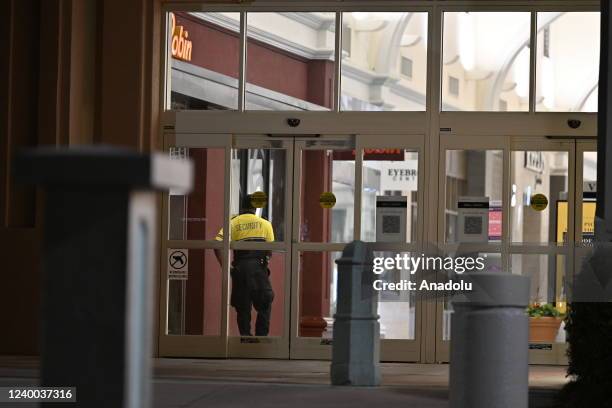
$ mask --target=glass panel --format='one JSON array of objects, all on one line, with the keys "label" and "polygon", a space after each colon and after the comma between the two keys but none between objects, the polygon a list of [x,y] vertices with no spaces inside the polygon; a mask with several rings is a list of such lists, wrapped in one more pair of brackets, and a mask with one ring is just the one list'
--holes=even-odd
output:
[{"label": "glass panel", "polygon": [[240,43],[239,39],[240,21],[239,13],[211,12],[177,12],[169,14],[169,24],[170,72],[169,84],[171,93],[169,109],[178,110],[182,109],[201,110],[238,109],[238,88]]},{"label": "glass panel", "polygon": [[242,326],[242,335],[270,336],[279,337],[283,335],[284,325],[285,302],[289,300],[285,298],[286,254],[282,252],[270,252],[267,261],[262,262],[258,259],[253,258],[243,261],[236,261],[236,251],[234,251],[231,273],[231,293],[230,302],[232,306],[229,318],[229,336],[241,336],[241,331],[238,327]]},{"label": "glass panel", "polygon": [[287,153],[285,149],[278,149],[255,148],[251,149],[232,149],[232,164],[231,203],[230,212],[233,216],[244,213],[247,209],[241,207],[247,199],[247,195],[256,192],[263,192],[263,200],[254,211],[257,216],[267,219],[272,225],[275,241],[282,241],[286,239],[284,235],[286,202],[285,204]]},{"label": "glass panel", "polygon": [[564,286],[565,270],[565,255],[533,254],[512,254],[511,261],[511,272],[514,274],[529,276],[531,280],[530,289],[530,303],[552,303],[560,301],[565,301],[565,290]]},{"label": "glass panel", "polygon": [[192,191],[188,195],[171,190],[168,199],[168,240],[211,240],[215,238],[219,228],[223,223],[224,210],[225,160],[225,152],[223,148],[203,148],[171,147],[170,156],[177,159],[186,158],[191,159],[194,165],[194,183]]},{"label": "glass panel", "polygon": [[[463,254],[460,256],[471,256],[475,258],[480,257],[484,259],[485,268],[482,270],[485,272],[492,272],[496,273],[503,272],[502,261],[502,257],[500,253],[480,253],[476,254]],[[451,326],[452,314],[454,311],[451,299],[450,297],[445,297],[443,305],[442,336],[443,340],[446,341],[450,340],[451,336]]]},{"label": "glass panel", "polygon": [[351,111],[425,111],[427,61],[427,13],[401,12],[351,12],[343,14],[341,110]]},{"label": "glass panel", "polygon": [[596,207],[597,183],[597,152],[583,152],[583,199],[582,208],[581,239],[583,243],[592,243],[594,239],[595,213]]},{"label": "glass panel", "polygon": [[[353,240],[354,218],[355,162],[354,150],[333,150],[329,149],[313,150],[301,150],[302,158],[300,202],[300,240],[310,242],[349,242]],[[326,198],[332,201],[325,202]]]},{"label": "glass panel", "polygon": [[557,218],[564,214],[557,208],[564,206],[560,203],[567,202],[568,180],[568,153],[561,151],[512,151],[511,156],[511,200],[510,204],[511,220],[511,241],[517,243],[548,244],[567,240],[559,236],[558,230],[568,223],[567,211],[563,219]]},{"label": "glass panel", "polygon": [[414,242],[417,238],[418,161],[418,152],[401,149],[365,149],[363,153],[363,187],[361,220],[362,224],[361,239],[367,242]]},{"label": "glass panel", "polygon": [[599,56],[600,52],[600,12],[543,12],[537,14],[538,24],[537,51],[537,76],[536,111],[546,111],[597,112],[598,104]]},{"label": "glass panel", "polygon": [[222,290],[222,276],[221,267],[213,250],[207,249],[179,249],[180,252],[168,251],[169,256],[187,253],[186,267],[182,268],[187,271],[184,276],[169,277],[168,284],[168,306],[167,335],[205,335],[216,336],[220,335],[222,308],[221,296]]},{"label": "glass panel", "polygon": [[446,242],[450,243],[467,242],[500,242],[502,235],[502,195],[503,173],[503,154],[501,150],[446,150],[446,198],[445,202]]},{"label": "glass panel", "polygon": [[529,51],[530,27],[530,12],[445,12],[444,17],[442,87],[442,110],[449,111],[529,111],[529,85],[530,55]]},{"label": "glass panel", "polygon": [[[396,339],[415,340],[416,317],[415,313],[416,301],[416,290],[378,290],[379,297],[378,312],[380,316],[380,335],[381,339]],[[413,276],[410,270],[390,268],[392,269],[386,269],[381,275],[376,275],[375,279],[381,281],[378,285],[385,283],[396,283],[408,281],[417,281],[414,274]],[[398,255],[402,257],[406,256],[411,257],[410,253],[386,251],[373,253],[375,257],[394,258]]]},{"label": "glass panel", "polygon": [[248,14],[248,27],[246,108],[253,110],[330,110],[333,105],[334,83],[335,13],[305,12],[295,12],[269,13],[253,12]]},{"label": "glass panel", "polygon": [[336,309],[336,300],[337,266],[335,261],[342,256],[342,252],[300,252],[299,259],[300,290],[299,299],[300,323],[298,336],[303,337],[320,337],[328,339],[333,339],[333,316]]}]

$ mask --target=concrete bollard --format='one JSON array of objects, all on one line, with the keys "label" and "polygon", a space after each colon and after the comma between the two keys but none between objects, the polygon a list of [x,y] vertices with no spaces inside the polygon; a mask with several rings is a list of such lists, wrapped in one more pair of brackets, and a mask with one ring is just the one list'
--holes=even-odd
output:
[{"label": "concrete bollard", "polygon": [[336,260],[338,267],[337,298],[336,314],[334,315],[331,374],[331,381],[333,385],[346,385],[375,386],[380,384],[380,329],[377,312],[378,302],[377,294],[373,288],[373,255],[372,251],[364,242],[354,241],[346,246],[340,259]]},{"label": "concrete bollard", "polygon": [[19,155],[16,164],[16,178],[22,182],[40,185],[46,191],[42,265],[41,387],[76,387],[76,403],[44,403],[43,406],[98,407],[151,407],[151,377],[153,296],[155,254],[153,248],[156,237],[156,196],[153,190],[173,188],[189,190],[192,183],[191,163],[172,160],[162,155],[144,155],[123,149],[107,147],[84,147],[72,149],[40,148]]},{"label": "concrete bollard", "polygon": [[528,318],[525,312],[529,297],[529,277],[500,273],[474,273],[463,277],[473,282],[473,291],[458,296],[453,302],[454,311],[451,322],[450,389],[450,408],[528,408],[528,339],[529,333]]}]

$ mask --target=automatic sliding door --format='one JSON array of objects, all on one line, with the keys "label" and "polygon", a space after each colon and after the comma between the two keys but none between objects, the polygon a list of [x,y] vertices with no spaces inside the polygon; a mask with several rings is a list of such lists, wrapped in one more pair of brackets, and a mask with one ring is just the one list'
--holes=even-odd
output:
[{"label": "automatic sliding door", "polygon": [[[573,225],[575,210],[575,142],[547,142],[514,141],[510,153],[510,195],[511,199],[510,216],[510,272],[530,277],[530,304],[550,304],[564,313],[567,300],[567,278],[573,273],[574,242],[575,238],[574,229],[567,226]],[[565,331],[561,322],[555,335],[548,338],[530,338],[530,363],[560,364],[565,362]]]},{"label": "automatic sliding door", "polygon": [[302,359],[331,359],[331,342],[333,335],[333,317],[335,312],[337,272],[335,260],[339,258],[346,244],[355,238],[355,191],[356,185],[355,138],[350,136],[323,136],[316,138],[296,138],[294,175],[296,180],[293,197],[293,253],[291,358]]},{"label": "automatic sliding door", "polygon": [[230,272],[230,295],[228,322],[229,357],[267,358],[289,358],[289,297],[291,258],[290,244],[291,214],[287,209],[291,199],[293,166],[293,141],[289,139],[271,140],[265,137],[234,136],[231,159],[230,204],[231,223],[230,250],[231,267]]},{"label": "automatic sliding door", "polygon": [[[519,274],[529,277],[531,282],[530,303],[549,303],[563,312],[567,301],[567,280],[573,271],[575,263],[573,245],[576,235],[574,229],[576,182],[576,146],[575,142],[512,138],[508,137],[442,137],[442,152],[444,159],[440,175],[441,187],[440,196],[445,197],[444,214],[440,213],[443,224],[439,231],[445,254],[458,254],[484,257],[485,269],[494,272]],[[530,362],[554,364],[564,363],[565,341],[563,327],[561,325],[554,338],[530,341]],[[447,298],[438,303],[438,314],[436,360],[448,362],[448,351],[452,305]],[[480,200],[488,208],[484,223],[468,222],[465,208]],[[475,227],[481,225],[480,231]]]},{"label": "automatic sliding door", "polygon": [[[505,259],[502,242],[506,233],[504,209],[509,205],[504,197],[504,170],[507,159],[504,153],[504,138],[468,138],[470,141],[462,141],[453,136],[442,137],[440,173],[440,197],[438,241],[438,249],[444,257],[469,257],[482,259],[485,271],[500,273],[504,270]],[[450,297],[442,297],[438,302],[436,332],[436,361],[448,361],[449,357],[450,331],[453,307]],[[438,276],[438,281],[444,281],[455,276]]]},{"label": "automatic sliding door", "polygon": [[[380,136],[360,136],[358,140],[358,163],[361,168],[362,183],[359,200],[361,204],[360,214],[359,235],[363,241],[369,242],[374,250],[375,257],[394,258],[398,256],[418,257],[423,251],[423,218],[422,193],[424,184],[422,155],[423,147],[423,136]],[[378,292],[378,309],[381,332],[381,361],[420,361],[421,323],[421,296],[415,290],[382,290]],[[387,269],[375,278],[384,283],[394,283],[412,281],[418,282],[422,277],[420,273],[412,274],[406,270]]]},{"label": "automatic sliding door", "polygon": [[172,159],[190,159],[194,165],[194,188],[189,194],[172,190],[164,196],[162,208],[164,219],[162,230],[162,249],[160,260],[162,267],[160,286],[160,343],[160,356],[203,357],[226,357],[226,317],[224,309],[227,282],[222,264],[217,258],[216,252],[222,250],[224,243],[216,241],[215,237],[227,216],[225,182],[228,178],[227,156],[229,152],[230,135],[218,135],[209,138],[203,135],[166,135],[165,146]]}]

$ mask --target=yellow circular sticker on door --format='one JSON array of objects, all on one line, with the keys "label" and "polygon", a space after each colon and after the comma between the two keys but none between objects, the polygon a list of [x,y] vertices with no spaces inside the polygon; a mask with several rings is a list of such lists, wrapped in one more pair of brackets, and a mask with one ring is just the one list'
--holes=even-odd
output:
[{"label": "yellow circular sticker on door", "polygon": [[253,193],[252,192],[250,199],[250,201],[254,208],[262,208],[266,206],[267,205],[268,197],[266,193],[262,191],[257,191]]},{"label": "yellow circular sticker on door", "polygon": [[531,208],[537,211],[542,211],[547,208],[548,204],[548,200],[546,196],[543,194],[539,193],[531,196],[530,203]]},{"label": "yellow circular sticker on door", "polygon": [[335,195],[331,192],[324,192],[320,194],[319,202],[322,208],[332,208],[334,207],[336,203],[336,199]]}]

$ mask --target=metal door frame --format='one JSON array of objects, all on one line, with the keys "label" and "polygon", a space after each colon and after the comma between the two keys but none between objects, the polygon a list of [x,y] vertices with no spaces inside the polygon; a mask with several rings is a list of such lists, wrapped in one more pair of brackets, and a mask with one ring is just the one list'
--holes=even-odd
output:
[{"label": "metal door frame", "polygon": [[[299,324],[299,251],[342,251],[347,243],[324,243],[300,242],[299,235],[301,164],[301,151],[305,149],[320,149],[321,145],[307,146],[307,142],[314,140],[319,142],[350,141],[356,152],[361,152],[366,148],[400,148],[419,152],[417,207],[417,236],[414,242],[406,244],[373,244],[375,249],[411,251],[419,251],[422,247],[426,212],[424,188],[426,184],[424,152],[425,136],[421,135],[302,135],[281,135],[166,133],[164,143],[167,152],[172,147],[219,148],[225,150],[224,189],[224,231],[229,230],[231,191],[228,187],[232,181],[232,150],[238,148],[282,148],[287,152],[285,202],[290,204],[285,215],[285,238],[283,242],[265,243],[230,242],[226,233],[222,242],[211,240],[168,240],[168,194],[163,195],[161,220],[162,226],[160,262],[163,270],[160,275],[159,334],[159,355],[164,356],[187,357],[235,357],[260,358],[327,359],[331,357],[330,342],[321,342],[321,338],[303,338],[298,336]],[[279,337],[255,338],[257,342],[241,340],[241,336],[229,336],[229,329],[231,312],[229,304],[229,256],[232,249],[255,249],[264,249],[285,252],[285,294],[283,335]],[[220,335],[216,336],[190,335],[167,335],[168,282],[165,267],[165,255],[168,248],[176,248],[222,250],[222,314]],[[415,315],[415,340],[383,339],[381,343],[381,358],[386,361],[420,361],[421,351],[425,337],[420,334],[426,329],[426,323],[422,317],[421,297],[417,297]],[[355,155],[355,194],[353,239],[359,239],[361,230],[361,206],[363,178],[363,157],[361,153]]]},{"label": "metal door frame", "polygon": [[[572,138],[554,138],[542,136],[501,136],[483,135],[473,136],[442,133],[440,137],[438,196],[445,197],[446,189],[446,150],[488,150],[503,150],[502,219],[502,243],[488,243],[469,245],[475,251],[501,253],[502,269],[510,270],[511,257],[514,254],[523,254],[562,255],[566,256],[567,265],[574,265],[574,247],[571,243],[576,242],[576,212],[572,211],[578,192],[582,194],[582,187],[577,185],[577,181],[582,179],[582,169],[578,170],[577,146],[585,142]],[[511,218],[509,198],[511,194],[512,164],[511,152],[524,150],[543,151],[563,151],[568,153],[568,224],[575,228],[568,228],[568,245],[559,246],[553,245],[531,245],[511,242],[510,236]],[[438,299],[436,306],[435,362],[449,362],[450,341],[442,340],[444,302]],[[566,345],[553,343],[550,350],[529,350],[531,364],[564,364],[568,361],[565,356]],[[446,248],[444,205],[438,207],[437,239],[441,247]],[[591,147],[593,143],[586,142]]]}]

